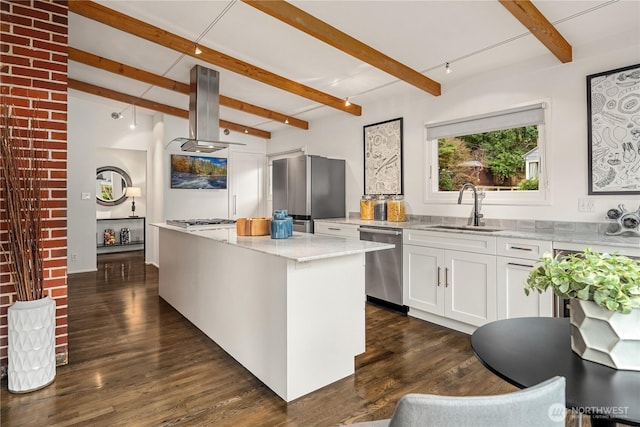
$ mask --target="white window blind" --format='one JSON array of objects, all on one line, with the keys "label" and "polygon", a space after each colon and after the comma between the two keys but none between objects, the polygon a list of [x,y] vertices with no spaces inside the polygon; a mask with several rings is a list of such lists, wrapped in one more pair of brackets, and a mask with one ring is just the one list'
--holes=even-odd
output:
[{"label": "white window blind", "polygon": [[540,103],[527,106],[521,107],[475,116],[452,120],[429,124],[426,125],[427,135],[427,140],[433,140],[450,137],[461,136],[526,126],[544,124],[544,103]]}]

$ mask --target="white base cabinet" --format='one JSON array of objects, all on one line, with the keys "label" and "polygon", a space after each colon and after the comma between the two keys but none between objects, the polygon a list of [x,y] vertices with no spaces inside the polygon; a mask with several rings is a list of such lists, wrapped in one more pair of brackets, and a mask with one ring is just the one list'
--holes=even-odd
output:
[{"label": "white base cabinet", "polygon": [[346,224],[331,222],[325,222],[318,220],[314,220],[314,234],[323,235],[353,239],[360,240],[360,234],[358,230],[359,226],[355,224]]},{"label": "white base cabinet", "polygon": [[549,290],[542,294],[533,290],[528,297],[524,292],[524,288],[528,275],[535,266],[537,260],[546,252],[551,252],[551,242],[525,239],[504,238],[498,237],[497,242],[497,259],[496,263],[498,275],[497,280],[497,311],[498,319],[521,317],[553,317],[553,293]]},{"label": "white base cabinet", "polygon": [[404,304],[410,307],[409,314],[416,317],[466,332],[471,332],[477,327],[496,319],[496,283],[495,238],[490,236],[464,235],[454,235],[453,233],[429,232],[405,229],[403,251],[404,278],[403,282]]},{"label": "white base cabinet", "polygon": [[405,245],[403,265],[405,269],[405,294],[404,305],[469,324],[479,326],[496,319],[495,256],[409,245]]},{"label": "white base cabinet", "polygon": [[449,318],[477,326],[496,320],[496,273],[495,256],[483,254],[455,251],[445,251],[445,316]]},{"label": "white base cabinet", "polygon": [[444,316],[445,311],[444,306],[445,291],[443,278],[444,270],[444,250],[435,248],[410,245],[403,245],[403,303],[413,309],[419,309],[429,313]]}]

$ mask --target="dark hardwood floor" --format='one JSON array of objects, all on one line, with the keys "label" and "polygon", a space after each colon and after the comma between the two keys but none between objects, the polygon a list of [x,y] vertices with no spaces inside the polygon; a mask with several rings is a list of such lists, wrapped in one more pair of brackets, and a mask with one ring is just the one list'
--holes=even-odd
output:
[{"label": "dark hardwood floor", "polygon": [[68,282],[69,320],[69,365],[58,367],[55,382],[46,388],[29,394],[12,394],[7,391],[6,378],[2,385],[0,425],[4,427],[25,426],[174,426],[330,426],[390,417],[397,401],[402,395],[412,392],[454,395],[500,394],[517,389],[486,370],[473,356],[467,335],[370,305],[366,309],[367,351],[356,358],[356,374],[287,404],[279,398],[158,296],[158,270],[144,265],[141,253],[100,255],[97,273],[70,274]]}]

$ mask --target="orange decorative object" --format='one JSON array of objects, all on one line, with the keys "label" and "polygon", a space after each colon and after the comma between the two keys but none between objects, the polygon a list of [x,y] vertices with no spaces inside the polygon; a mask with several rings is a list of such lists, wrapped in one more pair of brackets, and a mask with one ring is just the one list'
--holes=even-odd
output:
[{"label": "orange decorative object", "polygon": [[261,236],[270,235],[270,218],[264,217],[258,217],[256,218],[238,218],[236,221],[236,228],[238,236]]}]

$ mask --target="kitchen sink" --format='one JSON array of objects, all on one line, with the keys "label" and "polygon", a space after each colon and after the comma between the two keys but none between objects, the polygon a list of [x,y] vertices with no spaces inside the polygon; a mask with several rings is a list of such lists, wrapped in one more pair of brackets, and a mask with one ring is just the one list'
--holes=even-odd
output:
[{"label": "kitchen sink", "polygon": [[501,229],[481,226],[463,225],[452,225],[436,224],[434,225],[429,225],[419,226],[415,228],[423,229],[444,230],[472,231],[483,232],[494,232],[501,231]]}]

